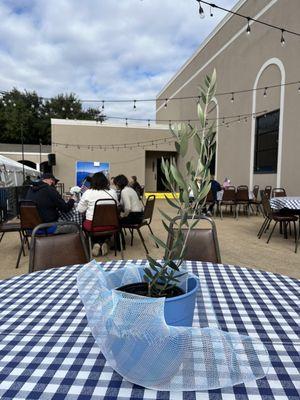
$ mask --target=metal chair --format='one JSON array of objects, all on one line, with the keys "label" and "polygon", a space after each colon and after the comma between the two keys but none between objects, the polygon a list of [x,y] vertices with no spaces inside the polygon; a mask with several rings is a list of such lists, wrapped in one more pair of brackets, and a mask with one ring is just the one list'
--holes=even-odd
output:
[{"label": "metal chair", "polygon": [[272,186],[266,186],[264,190],[264,193],[269,200],[271,198]]},{"label": "metal chair", "polygon": [[226,210],[228,205],[229,206],[230,206],[231,213],[233,211],[233,207],[235,207],[235,211],[234,215],[236,212],[236,190],[235,186],[229,186],[224,189],[224,190],[222,199],[219,204],[220,214],[222,220],[223,217],[222,206],[226,206]]},{"label": "metal chair", "polygon": [[26,242],[29,249],[29,238],[31,237],[33,229],[38,225],[42,223],[42,221],[35,203],[31,201],[21,201],[19,204],[20,217],[21,233],[22,238],[21,240],[21,244],[17,260],[16,268],[18,268],[22,252],[25,256],[24,244],[25,246]]},{"label": "metal chair", "polygon": [[[155,203],[156,198],[155,195],[151,195],[149,196],[148,196],[144,210],[144,216],[143,221],[139,224],[129,224],[123,225],[121,226],[125,229],[129,229],[129,230],[131,234],[131,247],[133,244],[133,240],[134,230],[136,230],[137,231],[147,254],[149,253],[145,243],[145,241],[141,232],[140,228],[146,225],[153,236],[153,232],[150,225],[151,225],[153,214]],[[155,244],[157,248],[159,247],[156,242]]]},{"label": "metal chair", "polygon": [[243,206],[244,210],[244,212],[247,211],[248,218],[249,216],[250,209],[249,208],[249,191],[248,186],[244,185],[241,185],[237,187],[236,196],[236,218],[238,218],[238,212],[240,208],[240,206]]},{"label": "metal chair", "polygon": [[[297,252],[297,248],[298,244],[297,235],[296,222],[298,219],[298,217],[291,215],[284,215],[277,212],[273,212],[270,206],[269,200],[265,194],[264,194],[262,198],[262,204],[265,216],[265,219],[258,233],[258,237],[261,238],[262,234],[267,231],[272,221],[275,222],[273,227],[270,233],[267,242],[268,244],[274,232],[276,226],[279,222],[281,226],[283,226],[284,233],[284,237],[287,238],[287,228],[292,222],[294,227],[295,243],[295,253]],[[291,234],[291,227],[290,232]]]},{"label": "metal chair", "polygon": [[[90,261],[89,255],[81,229],[78,224],[71,222],[55,222],[53,223],[49,223],[41,224],[35,227],[32,233],[30,248],[29,273],[42,270],[77,264],[83,264]],[[74,232],[51,235],[41,235],[38,233],[51,227],[56,227],[58,226],[71,226],[76,229]]]},{"label": "metal chair", "polygon": [[[221,263],[221,259],[217,234],[215,223],[212,219],[205,216],[198,216],[198,224],[201,224],[202,221],[206,221],[210,224],[210,228],[201,228],[196,225],[196,228],[191,229],[188,237],[184,255],[186,260],[199,261],[217,263]],[[176,231],[176,227],[174,230],[174,225],[181,217],[175,217],[170,224],[169,228],[170,230],[167,241],[167,248],[165,252],[164,258],[169,259],[167,258],[177,259],[180,255],[174,251],[171,255],[169,250],[173,243],[174,237],[170,232]],[[185,239],[188,229],[183,229],[182,231]],[[187,219],[193,219],[190,215]]]},{"label": "metal chair", "polygon": [[90,256],[92,246],[91,239],[94,238],[101,237],[114,236],[115,248],[115,255],[116,255],[118,239],[119,239],[121,252],[121,257],[123,260],[123,252],[122,241],[120,236],[122,235],[118,212],[117,205],[116,201],[112,198],[110,199],[101,199],[97,200],[94,207],[94,211],[91,230],[84,230],[88,237]]},{"label": "metal chair", "polygon": [[249,199],[249,204],[252,210],[253,211],[254,211],[252,207],[252,206],[256,206],[256,214],[258,214],[261,210],[262,201],[258,199],[259,195],[259,185],[255,185],[253,188],[253,198],[251,199]]},{"label": "metal chair", "polygon": [[284,188],[274,188],[272,191],[272,197],[286,197],[286,192]]}]

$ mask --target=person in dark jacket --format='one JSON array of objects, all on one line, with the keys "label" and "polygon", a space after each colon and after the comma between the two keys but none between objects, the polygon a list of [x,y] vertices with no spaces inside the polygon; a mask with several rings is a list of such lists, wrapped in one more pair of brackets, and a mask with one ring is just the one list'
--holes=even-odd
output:
[{"label": "person in dark jacket", "polygon": [[74,199],[71,199],[67,202],[65,202],[59,193],[55,188],[55,185],[59,180],[55,178],[53,174],[49,173],[45,173],[41,176],[41,180],[37,182],[33,182],[33,185],[29,189],[26,196],[26,200],[32,201],[36,203],[41,219],[45,223],[58,221],[59,217],[59,211],[66,212],[70,211],[74,205]]},{"label": "person in dark jacket", "polygon": [[219,182],[215,180],[215,178],[212,174],[211,178],[211,182],[210,180],[211,185],[211,189],[213,197],[214,202],[210,205],[208,209],[208,213],[207,214],[211,216],[213,212],[214,207],[217,201],[217,193],[222,190],[222,188]]},{"label": "person in dark jacket", "polygon": [[129,185],[131,187],[136,191],[139,197],[140,199],[141,197],[142,192],[142,188],[141,186],[137,180],[137,177],[135,176],[131,176],[131,179]]}]

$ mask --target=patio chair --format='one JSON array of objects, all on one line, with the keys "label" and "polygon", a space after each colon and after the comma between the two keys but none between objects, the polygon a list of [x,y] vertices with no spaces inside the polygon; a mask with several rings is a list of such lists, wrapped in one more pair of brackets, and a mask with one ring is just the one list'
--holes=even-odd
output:
[{"label": "patio chair", "polygon": [[222,200],[220,201],[219,205],[221,220],[223,217],[222,206],[225,206],[227,210],[227,206],[230,206],[230,211],[233,212],[233,207],[237,208],[236,207],[236,190],[235,186],[228,186],[228,187],[224,189]]},{"label": "patio chair", "polygon": [[267,198],[269,199],[271,198],[272,186],[266,186],[264,190],[264,192]]},{"label": "patio chair", "polygon": [[[129,229],[129,230],[131,234],[131,247],[133,244],[134,230],[136,230],[137,231],[142,242],[142,243],[147,255],[149,253],[143,236],[141,232],[141,228],[146,225],[153,236],[153,232],[151,228],[151,225],[156,198],[155,195],[151,195],[149,196],[148,196],[144,210],[144,216],[143,221],[139,224],[132,224],[122,225],[124,229]],[[155,244],[157,248],[159,247],[156,242]]]},{"label": "patio chair", "polygon": [[272,197],[286,197],[286,192],[284,188],[274,188],[272,191]]},{"label": "patio chair", "polygon": [[297,248],[298,244],[297,237],[296,221],[298,220],[298,217],[291,215],[285,215],[278,212],[273,212],[270,206],[269,199],[263,194],[262,200],[262,204],[265,216],[265,219],[258,233],[258,237],[261,238],[262,234],[267,231],[272,221],[275,222],[273,227],[270,233],[267,242],[268,244],[274,232],[276,226],[279,222],[281,226],[283,226],[284,237],[287,238],[287,228],[289,225],[291,235],[291,224],[292,222],[294,227],[295,247],[295,252],[297,252]]},{"label": "patio chair", "polygon": [[88,238],[89,244],[89,253],[91,256],[92,242],[92,238],[97,238],[102,237],[113,236],[115,244],[115,256],[117,253],[117,243],[120,243],[121,258],[123,259],[123,250],[121,236],[122,235],[118,212],[117,205],[116,201],[112,198],[110,199],[101,199],[97,200],[94,207],[94,211],[91,230],[84,230],[84,231]]},{"label": "patio chair", "polygon": [[29,240],[32,234],[33,229],[38,225],[42,223],[42,221],[35,203],[31,201],[21,201],[19,204],[20,217],[21,235],[22,236],[21,240],[21,244],[17,260],[16,268],[18,268],[21,256],[21,254],[25,255],[25,251],[24,248],[26,243],[29,250]]},{"label": "patio chair", "polygon": [[[198,216],[198,223],[195,228],[191,230],[188,238],[185,253],[185,260],[208,262],[217,263],[221,263],[221,259],[215,223],[212,219],[205,216]],[[169,233],[167,241],[167,248],[165,252],[164,258],[170,258],[174,259],[178,258],[179,254],[170,254],[169,249],[172,245],[175,236]],[[175,217],[170,224],[169,228],[171,232],[175,230],[174,225],[181,217]],[[205,221],[211,226],[208,228],[198,227]],[[185,238],[188,229],[182,230]],[[193,218],[190,215],[188,218],[189,219]]]},{"label": "patio chair", "polygon": [[259,185],[255,185],[253,188],[253,198],[251,199],[249,199],[249,203],[252,210],[253,212],[253,210],[252,206],[256,206],[256,214],[258,214],[261,210],[262,201],[258,199],[259,195]]},{"label": "patio chair", "polygon": [[249,198],[249,191],[248,186],[244,185],[241,185],[237,187],[236,196],[236,218],[238,218],[238,212],[241,206],[244,208],[244,212],[247,212],[247,216],[249,217],[250,210],[249,205],[250,207]]},{"label": "patio chair", "polygon": [[[82,231],[78,224],[71,222],[57,222],[53,223],[47,223],[36,226],[33,231],[30,246],[29,273],[42,270],[77,264],[84,264],[90,261],[90,259]],[[39,232],[52,227],[56,227],[58,226],[72,226],[72,232],[52,235],[40,235]]]}]

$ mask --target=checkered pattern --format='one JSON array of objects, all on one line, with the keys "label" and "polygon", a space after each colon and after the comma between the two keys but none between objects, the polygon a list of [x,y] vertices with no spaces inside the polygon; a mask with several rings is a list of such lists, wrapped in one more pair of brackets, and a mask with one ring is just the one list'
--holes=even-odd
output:
[{"label": "checkered pattern", "polygon": [[[0,396],[1,400],[14,399],[72,399],[137,400],[141,399],[222,400],[300,400],[300,378],[299,371],[300,361],[299,302],[300,282],[290,278],[250,269],[229,266],[190,262],[188,267],[200,277],[204,290],[199,291],[194,319],[194,326],[213,325],[217,324],[225,331],[236,332],[258,338],[266,345],[271,361],[271,366],[267,377],[244,385],[237,385],[231,388],[201,392],[158,392],[144,389],[125,381],[107,365],[91,334],[85,317],[85,313],[76,288],[76,273],[81,266],[60,268],[21,276],[0,282]],[[214,310],[205,310],[206,287],[210,292]],[[126,265],[126,261],[106,263],[108,268],[116,268]],[[134,261],[140,265],[144,261]]]},{"label": "checkered pattern", "polygon": [[279,210],[285,208],[291,209],[294,210],[300,210],[300,197],[275,197],[270,199],[270,204],[271,208],[275,210]]},{"label": "checkered pattern", "polygon": [[81,213],[74,208],[67,212],[66,213],[60,212],[59,215],[60,216],[59,219],[61,221],[69,221],[74,222],[80,225],[81,226],[85,218],[85,214]]}]

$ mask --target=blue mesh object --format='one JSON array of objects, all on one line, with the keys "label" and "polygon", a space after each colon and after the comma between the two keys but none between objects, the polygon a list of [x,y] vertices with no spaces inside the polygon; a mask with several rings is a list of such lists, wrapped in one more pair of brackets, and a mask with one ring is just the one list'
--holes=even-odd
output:
[{"label": "blue mesh object", "polygon": [[165,298],[151,298],[139,296],[115,290],[115,288],[131,283],[142,281],[142,268],[135,265],[130,265],[118,270],[107,272],[93,260],[81,269],[77,277],[78,290],[86,311],[89,326],[94,337],[109,365],[125,379],[131,382],[149,389],[171,391],[193,391],[206,390],[227,387],[264,377],[269,367],[269,359],[266,349],[262,343],[247,336],[225,332],[215,328],[173,327],[166,324],[164,316],[164,306]]}]

